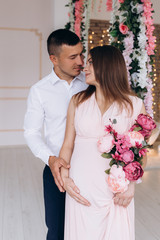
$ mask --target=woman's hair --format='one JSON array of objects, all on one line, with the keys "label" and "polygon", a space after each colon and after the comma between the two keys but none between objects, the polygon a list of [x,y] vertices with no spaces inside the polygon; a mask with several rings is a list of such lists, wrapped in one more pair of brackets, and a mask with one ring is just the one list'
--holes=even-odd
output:
[{"label": "woman's hair", "polygon": [[[89,55],[91,56],[96,81],[99,83],[106,101],[116,101],[121,109],[124,105],[128,110],[128,103],[133,111],[133,106],[131,101],[129,97],[130,95],[134,96],[135,95],[131,90],[129,84],[127,75],[127,71],[125,61],[121,52],[116,48],[112,46],[108,45],[103,45],[105,46],[98,46],[94,48],[89,51]],[[96,88],[95,86],[91,85],[85,90],[86,91],[81,92],[76,95],[76,102],[77,106],[86,100],[95,92]]]}]

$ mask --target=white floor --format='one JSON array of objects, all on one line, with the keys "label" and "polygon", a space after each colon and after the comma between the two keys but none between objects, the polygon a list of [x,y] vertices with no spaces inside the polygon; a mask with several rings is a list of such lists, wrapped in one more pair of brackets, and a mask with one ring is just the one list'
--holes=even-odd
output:
[{"label": "white floor", "polygon": [[[27,147],[23,146],[22,147],[4,148],[0,148],[0,240],[45,240],[46,230],[44,219],[44,213],[42,181],[42,175],[44,164],[33,156]],[[136,212],[136,240],[160,240],[160,154],[157,153],[157,145],[155,145],[155,149],[150,151],[148,155],[148,166],[144,174],[143,183],[136,186],[136,194],[135,198]]]}]

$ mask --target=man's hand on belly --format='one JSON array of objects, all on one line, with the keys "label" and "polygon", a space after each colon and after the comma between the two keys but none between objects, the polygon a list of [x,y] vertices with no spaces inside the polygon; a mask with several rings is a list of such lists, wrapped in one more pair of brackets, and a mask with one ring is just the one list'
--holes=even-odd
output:
[{"label": "man's hand on belly", "polygon": [[63,167],[67,169],[71,168],[70,167],[69,163],[68,165],[67,162],[63,159],[58,157],[52,156],[50,156],[49,159],[49,166],[51,170],[53,176],[56,184],[60,191],[61,192],[65,192],[64,188],[63,187],[63,182],[61,177],[60,172],[61,167]]}]

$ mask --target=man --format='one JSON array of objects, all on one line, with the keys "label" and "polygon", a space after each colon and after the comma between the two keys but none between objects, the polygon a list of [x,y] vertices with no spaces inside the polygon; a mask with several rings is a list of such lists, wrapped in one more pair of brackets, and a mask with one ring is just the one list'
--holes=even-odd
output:
[{"label": "man", "polygon": [[[48,228],[47,240],[63,240],[64,236],[64,219],[65,197],[62,180],[59,173],[62,166],[69,169],[69,167],[63,159],[58,158],[59,152],[63,142],[65,130],[67,109],[71,97],[78,92],[84,90],[87,86],[85,83],[84,75],[81,71],[83,64],[83,57],[82,53],[83,49],[81,42],[77,35],[70,31],[65,29],[60,29],[51,33],[47,41],[48,52],[50,59],[54,66],[54,67],[51,73],[33,86],[30,91],[28,99],[27,111],[25,116],[24,127],[24,135],[28,145],[35,156],[43,160],[46,165],[44,171],[43,176],[44,192],[45,212],[46,224]],[[71,185],[74,191],[78,191],[72,180]],[[43,126],[44,123],[44,141],[41,132]]]}]

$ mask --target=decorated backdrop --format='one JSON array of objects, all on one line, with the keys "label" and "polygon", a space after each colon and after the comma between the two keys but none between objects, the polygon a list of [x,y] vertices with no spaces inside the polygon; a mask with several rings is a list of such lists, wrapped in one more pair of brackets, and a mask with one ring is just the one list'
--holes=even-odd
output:
[{"label": "decorated backdrop", "polygon": [[[131,87],[136,93],[139,97],[143,99],[147,112],[153,117],[153,111],[152,107],[153,101],[152,93],[153,87],[153,78],[154,76],[152,68],[153,64],[153,58],[155,54],[155,45],[156,39],[153,35],[154,28],[153,23],[153,16],[152,18],[153,11],[152,4],[150,0],[106,0],[106,10],[112,12],[110,24],[109,32],[105,31],[102,35],[101,43],[99,45],[105,44],[105,35],[110,37],[110,44],[115,46],[119,48],[123,54],[125,59],[128,72],[128,77]],[[101,11],[102,4],[103,0],[99,0],[97,5],[95,0],[69,0],[68,4],[65,6],[69,8],[69,21],[65,27],[73,31],[80,37],[85,49],[86,49],[86,44],[88,40],[88,33],[90,16],[90,12],[95,10],[95,7],[98,7],[97,11]],[[89,38],[90,42],[94,41],[92,38],[95,31]]]}]

